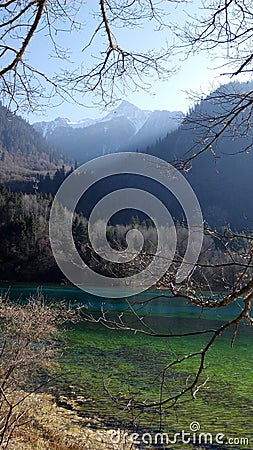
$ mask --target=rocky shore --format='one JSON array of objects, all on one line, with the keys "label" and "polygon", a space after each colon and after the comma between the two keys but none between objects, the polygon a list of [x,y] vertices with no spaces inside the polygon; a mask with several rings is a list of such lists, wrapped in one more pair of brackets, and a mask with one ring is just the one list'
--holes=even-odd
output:
[{"label": "rocky shore", "polygon": [[[43,393],[38,394],[32,394],[28,397],[25,406],[26,412],[21,425],[16,427],[7,449],[16,450],[83,450],[134,450],[134,446],[130,443],[124,443],[123,436],[124,432],[122,429],[122,442],[114,443],[112,437],[114,430],[110,430],[104,429],[99,419],[89,418],[82,418],[75,412],[69,408],[59,406],[56,404],[54,396]],[[64,403],[64,397],[60,400]]]}]

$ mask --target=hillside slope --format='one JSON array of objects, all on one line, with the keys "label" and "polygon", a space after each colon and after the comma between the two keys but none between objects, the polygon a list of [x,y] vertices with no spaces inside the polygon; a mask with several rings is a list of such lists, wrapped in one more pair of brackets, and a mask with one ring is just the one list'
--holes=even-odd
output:
[{"label": "hillside slope", "polygon": [[[253,221],[253,186],[252,181],[253,159],[253,151],[251,147],[253,143],[253,137],[251,129],[253,122],[252,117],[249,123],[243,120],[248,111],[238,115],[236,123],[231,126],[214,145],[189,163],[189,171],[185,175],[194,189],[201,204],[205,219],[210,225],[220,226],[228,223],[237,228],[247,227],[252,229]],[[236,99],[237,93],[248,92],[253,86],[249,83],[231,83],[221,87],[204,99],[191,110],[188,116],[177,130],[173,132],[160,142],[145,151],[173,163],[178,160],[185,160],[198,151],[206,144],[209,135],[213,135],[220,128],[217,124],[210,133],[210,123],[217,117],[225,114],[231,107],[231,99]],[[217,100],[221,92],[226,94],[221,101]]]},{"label": "hillside slope", "polygon": [[61,152],[57,150],[50,144],[28,123],[20,117],[11,113],[4,107],[0,103],[0,182],[4,182],[14,180],[25,180],[29,179],[37,173],[54,172],[58,166],[66,162],[66,158],[62,156]]}]

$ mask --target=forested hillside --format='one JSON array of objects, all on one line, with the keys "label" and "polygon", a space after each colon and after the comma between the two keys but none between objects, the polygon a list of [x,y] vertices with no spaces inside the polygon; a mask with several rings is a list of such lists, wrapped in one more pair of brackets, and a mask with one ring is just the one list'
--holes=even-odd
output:
[{"label": "forested hillside", "polygon": [[[0,279],[4,281],[67,282],[57,265],[54,259],[50,245],[48,226],[50,210],[53,199],[52,195],[13,193],[2,185],[0,189],[0,215],[1,219],[0,230],[1,239],[0,244]],[[151,223],[146,221],[140,222],[136,217],[127,225],[109,225],[107,232],[108,239],[112,247],[119,250],[126,248],[126,233],[133,227],[140,230],[144,238],[144,247],[139,257],[134,264],[128,263],[122,265],[106,262],[92,250],[88,237],[87,228],[87,221],[82,214],[75,214],[73,222],[73,235],[76,247],[85,262],[93,269],[108,276],[128,276],[135,272],[137,267],[143,268],[149,262],[151,255],[155,253],[157,237],[155,228]],[[239,267],[231,267],[229,263],[232,257],[238,260],[243,260],[243,252],[239,257],[236,253],[236,248],[241,245],[239,241],[231,243],[229,248],[222,247],[220,240],[215,240],[211,235],[205,234],[204,243],[200,260],[200,266],[196,268],[194,278],[204,288],[208,288],[209,284],[218,288],[225,288],[234,282],[234,277]],[[178,248],[174,263],[176,268],[176,259],[184,254],[187,232],[186,228],[177,222]],[[102,224],[98,220],[93,229],[93,238],[99,248]],[[227,263],[227,267],[221,273],[217,275],[215,266],[220,263]],[[161,286],[168,283],[167,275],[159,282]],[[170,231],[168,227],[168,240],[170,235]]]},{"label": "forested hillside", "polygon": [[[252,184],[253,150],[251,148],[253,143],[252,126],[252,119],[248,119],[247,110],[243,114],[238,114],[236,122],[226,130],[220,138],[204,152],[192,160],[186,165],[184,174],[187,178],[198,196],[205,219],[211,226],[219,227],[226,224],[238,229],[247,228],[252,229],[253,213],[253,199],[250,188]],[[198,152],[205,146],[206,142],[216,134],[226,122],[226,113],[238,96],[238,92],[246,92],[252,88],[252,83],[231,83],[220,88],[198,103],[191,110],[181,126],[155,145],[147,148],[146,152],[154,155],[180,166],[180,162],[191,158],[193,154]]]},{"label": "forested hillside", "polygon": [[23,181],[31,179],[37,172],[44,173],[49,172],[54,173],[57,167],[68,161],[66,157],[63,156],[59,150],[54,149],[52,145],[47,142],[40,134],[36,132],[32,126],[20,117],[10,112],[0,104],[0,182],[6,182],[16,180]]}]

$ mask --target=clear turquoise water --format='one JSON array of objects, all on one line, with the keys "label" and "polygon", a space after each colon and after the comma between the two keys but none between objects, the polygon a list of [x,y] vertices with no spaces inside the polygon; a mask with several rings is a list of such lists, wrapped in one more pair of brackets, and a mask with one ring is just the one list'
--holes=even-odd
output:
[{"label": "clear turquoise water", "polygon": [[220,319],[224,319],[232,317],[240,311],[240,302],[237,301],[221,310],[205,309],[200,308],[193,305],[189,305],[184,299],[171,299],[166,291],[160,291],[150,290],[140,294],[125,299],[105,298],[101,297],[103,291],[94,289],[98,296],[92,295],[72,286],[47,285],[27,284],[18,284],[12,285],[4,282],[0,286],[0,293],[4,294],[8,293],[9,297],[13,299],[25,299],[31,295],[35,295],[39,292],[49,299],[58,300],[66,300],[83,306],[90,311],[100,311],[103,306],[109,311],[129,311],[129,303],[137,311],[141,314],[156,315],[164,315],[171,316],[176,318],[180,315],[184,315],[188,317],[195,317]]},{"label": "clear turquoise water", "polygon": [[[160,427],[159,411],[152,408],[135,408],[127,400],[134,399],[140,402],[150,402],[159,400],[161,375],[162,368],[175,359],[199,350],[207,343],[210,335],[202,335],[179,338],[156,338],[119,330],[109,330],[100,324],[82,323],[68,326],[65,335],[67,347],[60,361],[63,378],[53,390],[61,394],[71,395],[75,399],[79,399],[77,408],[80,414],[91,419],[99,417],[105,427],[115,428],[124,426],[128,429],[155,431]],[[222,445],[197,446],[179,443],[164,447],[170,449],[194,449],[205,448],[220,449],[224,448],[253,449],[252,431],[253,427],[253,383],[252,330],[245,322],[240,327],[234,347],[230,348],[231,330],[219,338],[208,354],[202,382],[208,377],[208,382],[198,393],[194,401],[188,395],[172,408],[164,407],[162,413],[162,428],[171,435],[183,429],[188,432],[191,422],[199,422],[202,433],[223,433],[226,437],[239,439],[245,437],[250,440],[248,444]],[[145,322],[158,332],[173,333],[181,333],[219,327],[225,321],[239,313],[240,309],[240,301],[223,310],[204,310],[187,304],[181,299],[170,300],[166,294],[152,301],[156,293],[150,291],[130,300],[140,315],[146,316]],[[46,295],[56,300],[63,298],[83,304],[86,312],[99,311],[102,306],[114,318],[119,311],[127,311],[128,305],[124,300],[110,300],[92,296],[71,287],[44,286],[41,290]],[[191,359],[182,364],[174,366],[167,374],[163,395],[164,399],[181,390],[190,382],[197,368],[198,359]],[[28,293],[35,293],[37,286],[18,286],[10,289],[10,297],[26,297]],[[133,326],[138,325],[132,314],[126,314],[126,321]],[[144,307],[141,303],[150,300]],[[149,448],[143,444],[142,449]]]}]

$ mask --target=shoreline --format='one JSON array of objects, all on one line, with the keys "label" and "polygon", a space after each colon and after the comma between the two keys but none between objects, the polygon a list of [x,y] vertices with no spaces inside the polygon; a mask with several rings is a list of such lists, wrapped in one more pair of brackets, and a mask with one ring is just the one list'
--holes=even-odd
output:
[{"label": "shoreline", "polygon": [[48,393],[31,393],[25,401],[26,413],[24,424],[17,427],[8,446],[9,450],[32,450],[35,448],[39,450],[108,450],[136,450],[132,443],[123,443],[123,435],[126,430],[121,430],[122,438],[122,443],[114,443],[111,438],[115,429],[105,429],[98,418],[80,417],[76,411],[62,407],[57,405],[54,396]]}]

